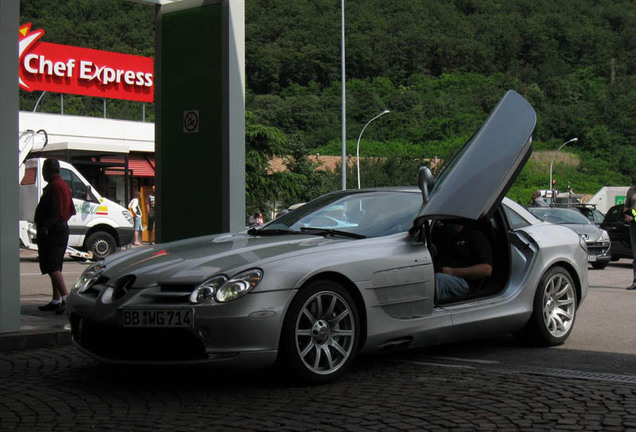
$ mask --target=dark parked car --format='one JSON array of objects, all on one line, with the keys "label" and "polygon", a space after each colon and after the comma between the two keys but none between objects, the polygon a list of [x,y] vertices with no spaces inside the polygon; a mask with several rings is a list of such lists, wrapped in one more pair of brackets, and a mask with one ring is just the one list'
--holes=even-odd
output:
[{"label": "dark parked car", "polygon": [[588,262],[596,269],[603,269],[608,265],[611,259],[610,237],[606,231],[597,226],[591,221],[576,210],[571,208],[541,207],[528,208],[532,214],[538,218],[545,221],[565,226],[576,232],[586,243],[588,251]]},{"label": "dark parked car", "polygon": [[600,227],[608,232],[611,240],[611,259],[615,261],[621,258],[633,258],[633,257],[629,232],[629,224],[624,220],[623,209],[623,203],[610,208],[606,214],[604,219],[600,226]]}]

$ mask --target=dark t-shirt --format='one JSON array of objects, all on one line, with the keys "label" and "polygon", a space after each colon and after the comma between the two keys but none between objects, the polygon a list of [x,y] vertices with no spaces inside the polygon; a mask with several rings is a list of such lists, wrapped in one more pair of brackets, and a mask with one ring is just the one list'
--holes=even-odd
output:
[{"label": "dark t-shirt", "polygon": [[55,173],[44,189],[41,197],[35,211],[34,220],[38,230],[48,229],[57,224],[64,223],[68,221],[72,215],[76,214],[71,192],[70,188],[58,174]]},{"label": "dark t-shirt", "polygon": [[[447,238],[436,238],[437,256],[438,267],[449,267],[462,268],[480,264],[493,264],[493,257],[491,245],[487,238],[481,231],[465,228],[459,233]],[[479,280],[475,281],[467,280],[471,286],[481,284]]]}]

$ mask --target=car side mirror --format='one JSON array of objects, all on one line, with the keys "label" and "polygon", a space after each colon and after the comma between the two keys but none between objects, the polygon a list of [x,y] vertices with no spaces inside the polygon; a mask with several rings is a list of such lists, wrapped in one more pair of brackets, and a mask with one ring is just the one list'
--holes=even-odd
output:
[{"label": "car side mirror", "polygon": [[426,166],[421,166],[418,172],[417,178],[417,182],[418,186],[422,193],[423,204],[428,201],[430,194],[430,190],[432,189],[434,182],[434,177],[430,169]]}]

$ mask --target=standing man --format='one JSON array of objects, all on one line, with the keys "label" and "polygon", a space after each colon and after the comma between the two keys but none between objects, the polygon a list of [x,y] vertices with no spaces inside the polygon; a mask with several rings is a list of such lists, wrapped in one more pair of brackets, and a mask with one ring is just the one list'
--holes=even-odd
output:
[{"label": "standing man", "polygon": [[155,184],[152,187],[152,192],[148,196],[146,202],[146,206],[148,218],[148,227],[147,227],[149,235],[149,241],[151,244],[154,243],[155,214],[155,206],[156,202],[155,193]]},{"label": "standing man", "polygon": [[625,219],[629,224],[629,230],[631,246],[634,260],[632,264],[633,270],[633,283],[625,289],[630,290],[636,290],[636,213],[636,176],[632,180],[632,185],[627,192],[623,211]]},{"label": "standing man", "polygon": [[62,273],[62,268],[64,256],[67,247],[69,232],[67,222],[75,212],[71,191],[69,187],[60,176],[60,165],[57,159],[46,159],[43,164],[43,177],[48,183],[43,192],[35,211],[34,220],[37,230],[37,238],[39,265],[42,274],[48,274],[51,280],[53,293],[51,302],[38,308],[43,311],[54,311],[57,315],[65,312],[65,300],[68,294]]},{"label": "standing man", "polygon": [[541,190],[537,190],[533,193],[530,205],[530,207],[549,207],[548,203],[545,200],[542,196]]}]

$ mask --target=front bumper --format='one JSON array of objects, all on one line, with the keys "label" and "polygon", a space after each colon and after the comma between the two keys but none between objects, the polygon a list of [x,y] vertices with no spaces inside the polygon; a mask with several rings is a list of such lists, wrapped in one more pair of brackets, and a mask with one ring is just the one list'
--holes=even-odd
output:
[{"label": "front bumper", "polygon": [[[177,364],[210,363],[225,364],[238,367],[265,367],[273,364],[277,357],[278,345],[286,308],[295,291],[291,290],[249,294],[242,298],[226,304],[194,305],[172,305],[144,302],[148,290],[130,290],[136,292],[118,307],[101,303],[101,296],[95,297],[72,293],[67,302],[73,340],[82,350],[101,361],[108,363],[133,364]],[[124,327],[119,318],[121,308],[134,309],[179,309],[190,308],[194,310],[194,319],[191,327],[170,328],[160,327]]]},{"label": "front bumper", "polygon": [[592,263],[606,264],[610,262],[611,258],[610,242],[587,242],[588,258],[588,262]]}]

